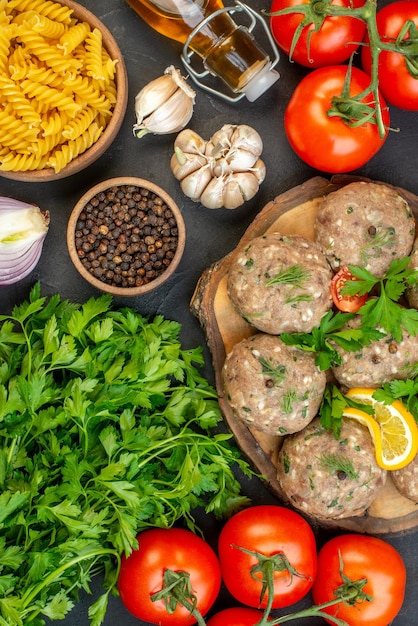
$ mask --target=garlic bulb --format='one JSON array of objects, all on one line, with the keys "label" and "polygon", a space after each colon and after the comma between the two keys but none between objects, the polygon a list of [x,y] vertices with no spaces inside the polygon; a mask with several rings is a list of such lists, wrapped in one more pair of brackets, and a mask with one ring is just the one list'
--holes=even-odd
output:
[{"label": "garlic bulb", "polygon": [[135,98],[136,123],[133,127],[133,132],[136,137],[140,138],[149,133],[158,134],[167,134],[179,131],[185,127],[192,117],[195,98],[195,93],[186,82],[178,70],[173,65],[165,70],[164,75],[152,81],[142,88]]},{"label": "garlic bulb", "polygon": [[219,208],[236,209],[256,194],[265,177],[266,171],[265,165],[260,156],[264,147],[260,136],[251,126],[226,124],[212,135],[207,142],[191,129],[184,129],[177,136],[174,145],[174,152],[171,159],[170,166],[173,174],[180,183],[183,193],[196,202],[200,202],[205,208],[215,209]]}]

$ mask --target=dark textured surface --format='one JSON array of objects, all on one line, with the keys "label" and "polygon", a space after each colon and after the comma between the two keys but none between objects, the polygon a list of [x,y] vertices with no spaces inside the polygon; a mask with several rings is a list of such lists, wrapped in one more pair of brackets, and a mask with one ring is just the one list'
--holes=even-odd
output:
[{"label": "dark textured surface", "polygon": [[[194,115],[189,125],[206,139],[225,123],[248,123],[258,130],[264,141],[263,159],[267,168],[266,179],[255,198],[235,211],[205,209],[184,197],[170,171],[169,162],[172,151],[173,136],[148,136],[140,140],[133,138],[134,96],[148,81],[158,77],[170,63],[181,67],[178,45],[152,31],[123,0],[85,0],[81,3],[96,14],[112,31],[123,53],[128,71],[129,87],[128,109],[123,126],[111,149],[86,170],[70,178],[53,183],[27,184],[0,178],[0,194],[35,203],[51,212],[51,225],[41,260],[33,273],[18,285],[0,288],[0,312],[5,313],[28,296],[31,285],[37,280],[41,281],[43,295],[59,292],[63,297],[81,302],[97,294],[77,273],[70,262],[66,247],[66,224],[73,205],[89,187],[106,178],[124,175],[147,178],[165,188],[176,200],[182,209],[186,224],[187,238],[185,254],[176,274],[168,283],[151,295],[139,298],[117,300],[116,304],[131,305],[144,314],[162,314],[179,322],[183,325],[182,338],[185,348],[205,344],[205,338],[197,320],[190,314],[189,305],[198,278],[207,267],[233,249],[252,219],[267,202],[288,189],[305,181],[318,173],[301,162],[288,145],[283,128],[283,112],[294,88],[306,71],[283,58],[278,66],[282,78],[267,93],[254,103],[243,101],[231,105],[198,89]],[[359,171],[354,173],[403,187],[418,195],[418,151],[418,113],[405,112],[392,108],[391,126],[401,131],[391,133],[380,153]],[[414,583],[418,575],[418,532],[386,537],[400,551],[406,562],[408,573],[408,585],[404,605],[400,614],[393,622],[394,626],[413,626],[417,623],[418,601]],[[141,623],[126,612],[117,598],[112,598],[104,626],[133,626]],[[79,604],[65,621],[55,623],[67,626],[88,626],[87,608],[94,598],[83,596]],[[250,495],[256,504],[275,501],[260,482],[243,479],[244,491]],[[214,541],[219,524],[205,517],[200,521],[210,541]],[[223,592],[216,607],[221,608],[232,604],[231,599]],[[206,348],[206,375],[213,380],[210,356]],[[255,0],[250,4],[256,9],[269,8],[269,3]],[[320,529],[317,541],[322,544],[330,535]],[[321,619],[302,620],[308,626],[324,623]]]}]

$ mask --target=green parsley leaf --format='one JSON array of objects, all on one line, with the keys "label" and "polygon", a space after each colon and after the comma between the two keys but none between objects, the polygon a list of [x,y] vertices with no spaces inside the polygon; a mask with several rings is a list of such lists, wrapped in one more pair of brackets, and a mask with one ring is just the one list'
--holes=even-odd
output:
[{"label": "green parsley leaf", "polygon": [[392,404],[394,400],[399,399],[405,405],[408,410],[414,417],[418,423],[418,377],[417,376],[406,380],[395,380],[384,384],[381,389],[377,389],[372,396],[377,400],[386,404]]},{"label": "green parsley leaf", "polygon": [[369,327],[364,326],[354,329],[341,329],[345,324],[354,317],[355,314],[329,311],[322,319],[320,325],[312,329],[312,333],[284,333],[279,336],[286,345],[291,345],[299,348],[299,349],[316,353],[315,363],[322,370],[326,370],[333,366],[337,366],[341,364],[341,358],[340,354],[336,348],[335,343],[347,351],[357,351],[384,336],[384,333]]},{"label": "green parsley leaf", "polygon": [[362,317],[362,325],[374,328],[381,328],[398,342],[402,341],[403,329],[413,336],[418,335],[418,310],[405,308],[399,302],[407,287],[416,284],[418,277],[418,271],[409,267],[410,257],[403,257],[392,261],[388,270],[382,278],[377,278],[363,268],[356,266],[348,266],[350,271],[356,280],[346,282],[341,291],[342,294],[350,295],[370,293],[377,289],[377,297],[370,297],[358,312]]},{"label": "green parsley leaf", "polygon": [[344,395],[336,385],[332,383],[327,383],[319,411],[321,425],[324,429],[332,431],[338,441],[340,438],[341,425],[344,411],[346,407],[353,407],[370,414],[374,412],[372,407],[356,401]]}]

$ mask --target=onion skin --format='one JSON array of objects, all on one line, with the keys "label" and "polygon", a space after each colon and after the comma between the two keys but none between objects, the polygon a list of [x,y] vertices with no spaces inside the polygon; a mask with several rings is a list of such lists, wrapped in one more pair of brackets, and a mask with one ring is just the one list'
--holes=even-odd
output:
[{"label": "onion skin", "polygon": [[[5,286],[13,284],[23,279],[35,268],[40,258],[50,222],[50,216],[48,211],[41,211],[37,206],[6,197],[0,197],[0,286]],[[13,218],[11,221],[18,226],[20,216],[22,220],[22,231],[17,230],[17,238],[13,241],[13,234],[7,226],[11,225],[7,221],[7,214],[11,214]],[[3,232],[1,224],[2,220],[7,232]]]}]

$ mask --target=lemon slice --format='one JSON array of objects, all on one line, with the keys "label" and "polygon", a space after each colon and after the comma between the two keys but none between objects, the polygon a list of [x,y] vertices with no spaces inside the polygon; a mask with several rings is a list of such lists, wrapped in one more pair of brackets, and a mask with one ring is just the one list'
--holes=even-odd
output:
[{"label": "lemon slice", "polygon": [[344,416],[355,419],[369,428],[375,446],[377,463],[384,469],[392,470],[399,469],[409,464],[414,458],[418,451],[418,427],[414,417],[399,400],[395,400],[391,405],[387,405],[374,399],[372,394],[377,390],[374,388],[352,388],[347,392],[346,396],[358,402],[372,406],[375,414],[371,415],[358,409],[347,407],[344,411]]}]

